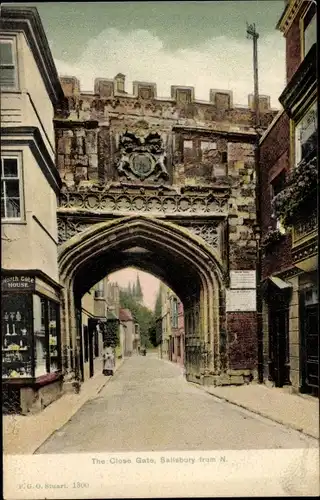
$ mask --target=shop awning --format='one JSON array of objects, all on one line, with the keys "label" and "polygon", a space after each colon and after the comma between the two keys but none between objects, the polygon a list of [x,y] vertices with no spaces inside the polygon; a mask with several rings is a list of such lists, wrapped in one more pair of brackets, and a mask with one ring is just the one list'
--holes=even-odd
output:
[{"label": "shop awning", "polygon": [[269,279],[271,283],[273,283],[278,289],[283,290],[284,290],[292,288],[292,284],[285,281],[277,277],[271,277],[267,279]]},{"label": "shop awning", "polygon": [[292,284],[285,281],[278,277],[274,276],[270,276],[270,277],[266,279],[262,285],[262,291],[263,295],[267,295],[273,292],[273,293],[282,294],[286,295],[287,292],[291,291],[292,287]]}]

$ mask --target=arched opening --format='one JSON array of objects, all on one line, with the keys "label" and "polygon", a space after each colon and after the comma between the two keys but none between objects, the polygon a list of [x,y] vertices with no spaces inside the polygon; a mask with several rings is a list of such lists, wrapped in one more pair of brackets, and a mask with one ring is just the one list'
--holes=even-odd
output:
[{"label": "arched opening", "polygon": [[59,258],[61,284],[63,285],[62,323],[61,327],[64,363],[65,370],[74,372],[79,365],[79,327],[77,317],[81,308],[81,298],[95,284],[112,272],[128,267],[135,267],[152,274],[168,285],[183,302],[185,311],[185,364],[187,379],[200,381],[210,374],[218,374],[221,370],[220,333],[224,328],[224,314],[223,299],[224,293],[223,268],[216,254],[203,240],[192,234],[187,230],[169,222],[141,216],[134,216],[96,224],[82,233],[73,237],[61,246]]}]

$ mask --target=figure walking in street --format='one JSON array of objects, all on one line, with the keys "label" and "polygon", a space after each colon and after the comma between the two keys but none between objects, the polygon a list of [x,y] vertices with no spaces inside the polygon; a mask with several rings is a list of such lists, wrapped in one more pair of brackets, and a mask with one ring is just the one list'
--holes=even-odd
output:
[{"label": "figure walking in street", "polygon": [[103,374],[106,376],[113,376],[114,372],[115,362],[115,357],[113,348],[110,346],[106,346],[104,347],[103,358]]}]

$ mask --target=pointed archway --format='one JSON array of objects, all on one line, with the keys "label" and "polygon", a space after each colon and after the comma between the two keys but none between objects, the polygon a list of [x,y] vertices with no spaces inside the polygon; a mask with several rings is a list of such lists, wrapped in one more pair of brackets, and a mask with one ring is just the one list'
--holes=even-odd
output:
[{"label": "pointed archway", "polygon": [[[77,330],[76,310],[81,298],[93,285],[112,272],[130,266],[135,266],[156,276],[167,284],[182,300],[185,308],[186,348],[186,372],[189,380],[201,381],[209,375],[218,376],[222,368],[220,363],[223,358],[221,350],[225,344],[222,338],[225,331],[224,284],[225,271],[218,255],[209,245],[186,229],[169,222],[145,216],[131,216],[107,222],[99,223],[71,238],[60,247],[59,256],[60,280],[64,288],[62,306],[62,343],[64,347],[66,370],[77,366],[79,341]],[[206,346],[203,353],[196,346]]]}]

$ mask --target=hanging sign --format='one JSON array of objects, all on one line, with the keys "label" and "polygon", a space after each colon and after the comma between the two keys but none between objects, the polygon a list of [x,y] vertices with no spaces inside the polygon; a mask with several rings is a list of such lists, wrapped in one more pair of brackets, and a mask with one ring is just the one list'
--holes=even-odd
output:
[{"label": "hanging sign", "polygon": [[35,281],[34,277],[26,276],[4,276],[1,280],[1,291],[35,291]]}]

